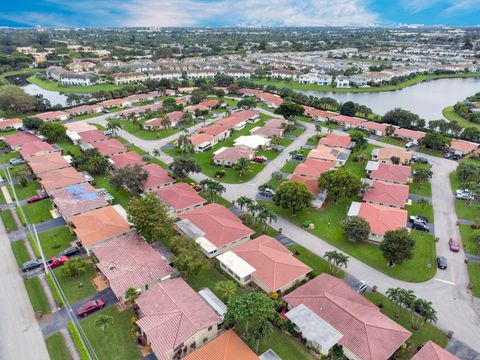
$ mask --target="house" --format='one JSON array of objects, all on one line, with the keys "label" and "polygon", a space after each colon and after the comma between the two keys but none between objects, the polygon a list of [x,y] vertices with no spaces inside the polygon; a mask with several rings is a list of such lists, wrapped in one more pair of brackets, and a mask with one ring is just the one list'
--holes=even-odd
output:
[{"label": "house", "polygon": [[82,105],[78,106],[68,109],[64,110],[70,115],[73,116],[77,116],[87,114],[97,114],[102,112],[104,107],[98,104],[94,104],[92,105]]},{"label": "house", "polygon": [[108,206],[77,215],[74,216],[69,219],[75,233],[83,245],[88,251],[96,245],[103,241],[111,239],[115,237],[127,234],[130,230],[130,226],[126,219],[126,211],[119,205]]},{"label": "house", "polygon": [[250,134],[253,136],[261,136],[265,138],[273,139],[274,138],[278,138],[276,139],[283,137],[284,131],[286,131],[282,128],[263,126],[261,127],[256,127],[252,129],[251,128]]},{"label": "house", "polygon": [[396,184],[396,183],[373,180],[366,191],[364,195],[362,200],[365,202],[378,204],[379,205],[383,205],[400,208],[404,208],[408,199],[409,193],[409,186],[404,184]]},{"label": "house", "polygon": [[217,124],[236,131],[242,130],[246,125],[246,120],[243,119],[238,117],[230,116],[231,117],[227,117],[219,119],[216,123]]},{"label": "house", "polygon": [[107,140],[107,138],[103,131],[95,129],[96,130],[90,130],[82,132],[79,135],[79,141],[84,143],[88,143],[92,144],[101,141]]},{"label": "house", "polygon": [[314,108],[312,107],[304,106],[305,114],[307,116],[311,118],[315,121],[319,121],[324,122],[328,121],[339,114],[332,112]]},{"label": "house", "polygon": [[458,357],[453,355],[446,350],[430,340],[410,359],[413,360],[461,360]]},{"label": "house", "polygon": [[213,136],[217,141],[222,141],[229,137],[231,133],[231,129],[225,126],[219,125],[217,124],[213,124],[206,127],[200,129],[199,132]]},{"label": "house", "polygon": [[258,135],[251,135],[247,136],[241,136],[234,140],[234,145],[237,147],[242,147],[250,149],[255,151],[269,147],[271,143],[271,139]]},{"label": "house", "polygon": [[350,87],[350,81],[349,77],[340,75],[335,78],[335,84],[337,88],[346,88]]},{"label": "house", "polygon": [[77,122],[72,122],[66,123],[64,124],[67,130],[67,135],[68,133],[69,132],[76,133],[80,134],[80,133],[92,130],[96,130],[98,129],[94,126],[82,121],[75,121]]},{"label": "house", "polygon": [[[42,172],[36,175],[40,178],[40,183],[43,189],[48,193],[54,190],[65,187],[82,183],[87,182],[87,178],[84,174],[80,173],[72,167],[65,167],[63,168],[57,169],[46,172]],[[41,157],[35,157],[34,159],[38,159]],[[51,155],[43,155],[46,156],[53,156]]]},{"label": "house", "polygon": [[365,219],[370,224],[370,231],[369,240],[374,243],[379,243],[383,241],[383,237],[386,232],[400,229],[406,227],[408,215],[407,211],[402,209],[379,205],[372,203],[366,203],[352,202],[348,212],[347,216],[359,216]]},{"label": "house", "polygon": [[275,69],[271,71],[271,77],[275,79],[287,79],[297,81],[295,80],[299,79],[299,75],[302,76],[300,72],[295,70],[293,70]]},{"label": "house", "polygon": [[473,152],[477,149],[478,149],[480,145],[476,143],[463,140],[453,139],[452,140],[449,147],[449,151],[461,156],[464,156]]},{"label": "house", "polygon": [[173,127],[177,127],[178,125],[182,120],[184,115],[182,111],[175,111],[167,114],[166,116],[170,122],[170,126]]},{"label": "house", "polygon": [[196,292],[181,278],[176,278],[157,283],[148,290],[140,295],[135,301],[139,309],[140,316],[137,324],[146,340],[154,352],[158,360],[171,360],[176,359],[201,346],[216,337],[222,320]]},{"label": "house", "polygon": [[189,137],[188,138],[194,147],[195,152],[202,152],[209,149],[218,143],[217,139],[213,136],[209,134],[205,133],[199,133],[201,134],[196,134]]},{"label": "house", "polygon": [[170,279],[175,271],[169,264],[168,260],[136,233],[131,231],[123,235],[118,236],[97,245],[92,250],[98,260],[97,267],[108,281],[109,286],[120,302],[125,302],[125,292],[130,288],[136,289],[138,293],[144,292],[155,285],[158,282]]},{"label": "house", "polygon": [[225,74],[235,79],[250,79],[253,73],[252,71],[244,69],[230,69],[225,71]]},{"label": "house", "polygon": [[377,122],[371,121],[364,121],[366,122],[361,122],[358,126],[359,129],[367,131],[377,136],[386,136],[389,125]]},{"label": "house", "polygon": [[61,155],[57,152],[52,152],[54,153],[49,153],[41,155],[24,158],[34,174],[38,175],[45,172],[67,168],[71,166],[69,162]]},{"label": "house", "polygon": [[311,150],[308,155],[306,159],[311,158],[320,160],[331,161],[335,162],[337,167],[343,166],[346,162],[351,153],[351,150],[339,147],[330,147],[323,145],[318,145],[317,148]]},{"label": "house", "polygon": [[304,162],[297,165],[292,175],[307,177],[317,179],[324,173],[329,171],[335,169],[337,163],[333,161],[321,160],[313,158],[307,158]]},{"label": "house", "polygon": [[30,117],[35,117],[41,119],[46,122],[57,121],[63,121],[68,120],[70,115],[67,112],[63,111],[50,111],[52,112],[48,112],[37,114]]},{"label": "house", "polygon": [[216,72],[211,70],[203,69],[205,70],[189,70],[187,73],[187,78],[188,80],[203,79],[212,78],[215,76]]},{"label": "house", "polygon": [[211,258],[230,250],[239,245],[249,240],[251,235],[254,233],[251,229],[245,226],[240,219],[223,206],[218,204],[213,203],[202,207],[194,209],[179,215],[180,221],[175,224],[179,232],[193,239],[199,244],[206,256]]},{"label": "house", "polygon": [[330,118],[330,120],[339,124],[343,129],[357,128],[364,122],[366,122],[366,120],[360,118],[347,116],[345,115],[337,115],[335,116]]},{"label": "house", "polygon": [[241,111],[234,112],[230,115],[233,117],[239,118],[248,122],[256,123],[259,119],[260,121],[260,115],[258,111],[252,110],[239,110]]},{"label": "house", "polygon": [[19,118],[12,118],[10,119],[6,119],[0,120],[0,130],[5,131],[17,129],[21,128],[23,125],[23,120]]},{"label": "house", "polygon": [[230,148],[224,147],[219,149],[213,153],[213,160],[216,165],[231,167],[237,163],[241,158],[245,158],[250,160],[255,156],[255,151],[249,148],[241,146],[235,146]]},{"label": "house", "polygon": [[11,149],[15,151],[19,151],[22,147],[24,145],[32,142],[36,142],[42,141],[41,139],[34,135],[28,132],[21,132],[14,134],[5,136],[4,141],[10,148]]},{"label": "house", "polygon": [[113,80],[114,84],[118,85],[119,84],[128,84],[146,81],[148,79],[148,75],[147,75],[142,72],[131,72],[129,73],[116,73],[111,75]]},{"label": "house", "polygon": [[[277,292],[284,292],[305,279],[307,275],[312,269],[294,257],[292,253],[275,239],[267,235],[263,235],[238,246],[234,249],[218,256],[221,268],[232,276],[242,285],[246,285],[252,281],[264,291],[268,293]],[[239,269],[239,273],[235,272]]]},{"label": "house", "polygon": [[246,360],[259,360],[259,357],[250,349],[248,345],[244,343],[240,337],[236,334],[234,330],[231,329],[226,331],[205,345],[196,350],[185,357],[184,360],[233,360],[237,359]]},{"label": "house", "polygon": [[338,147],[349,149],[351,149],[355,144],[356,143],[352,142],[351,137],[349,134],[342,135],[331,133],[326,136],[321,138],[319,142],[319,144],[329,147],[335,148]]},{"label": "house", "polygon": [[119,154],[113,155],[109,158],[112,164],[112,168],[115,170],[121,169],[130,166],[138,165],[141,166],[145,165],[146,163],[138,153],[133,151],[127,151],[127,152]]},{"label": "house", "polygon": [[127,152],[128,150],[125,146],[116,139],[107,139],[109,140],[99,141],[95,142],[92,144],[94,148],[96,148],[101,155],[109,157],[110,156]]},{"label": "house", "polygon": [[412,157],[412,153],[408,151],[399,148],[391,147],[387,147],[383,148],[376,148],[372,150],[372,161],[378,161],[382,163],[392,164],[392,158],[398,158],[401,164],[408,165],[411,161]]},{"label": "house", "polygon": [[132,105],[131,101],[124,99],[119,98],[121,99],[112,99],[103,101],[97,104],[102,106],[105,108],[121,107],[123,108],[127,107],[131,107]]},{"label": "house", "polygon": [[359,87],[365,87],[369,81],[369,78],[365,77],[367,76],[359,75],[354,75],[349,78],[350,82],[358,86]]},{"label": "house", "polygon": [[207,200],[202,197],[189,185],[183,182],[175,184],[157,189],[153,191],[154,193],[159,199],[170,207],[170,211],[174,214],[181,214],[189,211],[193,209],[201,207],[206,204]]},{"label": "house", "polygon": [[168,175],[168,172],[157,164],[152,163],[141,166],[148,173],[148,177],[146,181],[143,186],[144,191],[153,191],[160,188],[171,185],[176,181]]},{"label": "house", "polygon": [[160,80],[160,79],[177,80],[179,81],[182,80],[182,74],[180,71],[168,70],[159,70],[151,72],[148,75],[149,79]]},{"label": "house", "polygon": [[56,209],[60,215],[66,219],[70,218],[72,216],[80,214],[107,206],[108,202],[101,196],[95,188],[88,183],[82,183],[61,188],[50,192],[50,196]]},{"label": "house", "polygon": [[64,72],[60,77],[58,81],[63,85],[72,85],[87,86],[92,85],[93,82],[94,84],[95,77],[92,75],[94,74],[86,73]]},{"label": "house", "polygon": [[396,137],[401,139],[406,142],[411,142],[415,145],[419,145],[424,139],[426,134],[425,132],[402,128],[398,128],[394,131],[393,135]]},{"label": "house", "polygon": [[[382,314],[379,308],[362,295],[353,290],[346,282],[326,273],[325,272],[283,297],[287,303],[290,310],[303,305],[344,336],[337,343],[342,346],[344,355],[349,359],[376,360],[389,360],[396,350],[400,348],[411,335],[411,333],[386,316]],[[330,329],[319,326],[316,330],[323,334],[329,334]],[[297,317],[293,316],[294,322]],[[296,326],[304,324],[300,323]]]},{"label": "house", "polygon": [[408,166],[398,165],[382,163],[371,161],[367,162],[366,170],[368,175],[370,179],[390,182],[400,184],[407,184],[412,182],[412,169]]},{"label": "house", "polygon": [[261,93],[256,94],[257,99],[265,103],[268,107],[272,108],[276,108],[280,106],[283,102],[283,100],[280,96],[265,92],[261,92]]},{"label": "house", "polygon": [[55,147],[50,144],[46,142],[40,141],[36,141],[29,143],[25,144],[20,151],[22,158],[26,159],[30,157],[44,155],[54,153],[61,153],[62,149],[58,147]]},{"label": "house", "polygon": [[242,88],[238,90],[237,93],[242,97],[256,96],[258,94],[262,92],[261,90],[251,89],[246,88]]}]

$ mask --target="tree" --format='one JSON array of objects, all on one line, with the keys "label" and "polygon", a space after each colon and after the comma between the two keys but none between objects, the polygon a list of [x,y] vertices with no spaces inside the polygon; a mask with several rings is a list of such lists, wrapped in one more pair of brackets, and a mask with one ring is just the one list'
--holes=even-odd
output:
[{"label": "tree", "polygon": [[181,236],[176,236],[170,240],[171,250],[173,254],[172,259],[171,259],[176,268],[187,277],[198,273],[209,268],[210,264],[201,250],[198,244],[194,240]]},{"label": "tree", "polygon": [[396,308],[395,315],[396,318],[399,318],[402,304],[401,293],[404,290],[398,287],[396,288],[389,288],[386,292],[387,298],[394,304]]},{"label": "tree", "polygon": [[80,275],[86,271],[86,263],[84,259],[79,257],[76,257],[64,263],[62,267],[62,273],[67,277],[73,278],[77,278]]},{"label": "tree", "polygon": [[275,114],[279,114],[284,116],[284,117],[288,119],[296,116],[300,116],[304,114],[304,109],[302,105],[288,101],[284,101],[275,111]]},{"label": "tree", "polygon": [[241,210],[242,210],[246,207],[247,207],[253,203],[253,200],[245,196],[239,196],[241,197],[237,198],[236,203],[240,209]]},{"label": "tree", "polygon": [[122,129],[122,125],[118,119],[109,119],[107,123],[106,129],[111,132],[112,136],[116,137],[118,129],[119,130]]},{"label": "tree", "polygon": [[95,326],[103,331],[104,334],[108,328],[113,324],[113,317],[105,315],[100,315],[95,321]]},{"label": "tree", "polygon": [[91,149],[87,149],[74,159],[74,163],[77,168],[81,171],[86,171],[92,175],[96,175],[105,174],[109,167],[109,163],[108,159],[100,154],[96,148]]},{"label": "tree", "polygon": [[424,143],[426,148],[430,148],[431,149],[440,151],[444,151],[449,144],[450,146],[451,139],[446,136],[441,134],[437,132],[427,132],[424,139]]},{"label": "tree", "polygon": [[133,224],[133,228],[137,231],[137,233],[144,237],[147,242],[151,243],[163,239],[168,239],[172,232],[173,228],[173,220],[166,205],[159,200],[154,194],[148,193],[142,198],[135,198],[130,201],[127,207],[128,213],[128,221]]},{"label": "tree", "polygon": [[31,96],[25,93],[23,89],[13,85],[4,85],[0,87],[0,109],[8,114],[13,113],[11,114],[17,113],[22,114],[30,112],[35,109],[35,99]]},{"label": "tree", "polygon": [[166,132],[171,125],[171,122],[169,118],[166,116],[165,116],[161,118],[161,124],[164,128],[164,129]]},{"label": "tree", "polygon": [[419,168],[413,172],[413,179],[416,184],[417,182],[418,188],[421,188],[424,184],[425,183],[429,181],[433,175],[433,174],[432,170],[425,168]]},{"label": "tree", "polygon": [[463,140],[479,143],[480,143],[480,130],[476,128],[472,127],[466,127],[468,128],[464,128],[464,129],[460,136]]},{"label": "tree", "polygon": [[275,205],[279,206],[285,209],[290,209],[295,217],[297,212],[301,211],[310,206],[313,199],[313,195],[307,188],[305,184],[297,182],[286,182],[280,185],[272,199]]},{"label": "tree", "polygon": [[269,321],[265,320],[260,322],[255,326],[251,329],[247,335],[249,341],[255,343],[255,349],[258,354],[259,350],[260,341],[271,335],[273,332],[273,327],[272,325]]},{"label": "tree", "polygon": [[247,158],[240,158],[235,165],[235,168],[239,171],[239,175],[242,177],[247,173],[250,168],[251,163],[249,162],[251,161]]},{"label": "tree", "polygon": [[344,103],[343,103],[341,107],[340,108],[340,114],[348,116],[355,116],[356,111],[356,107],[354,103],[352,101],[348,101]]},{"label": "tree", "polygon": [[214,180],[208,178],[203,180],[199,183],[203,186],[203,189],[209,201],[214,202],[216,202],[221,195],[222,194],[226,191],[226,189],[224,185]]},{"label": "tree", "polygon": [[181,134],[178,138],[175,144],[175,148],[178,153],[183,154],[189,154],[194,153],[195,149],[194,145],[192,143],[186,134]]},{"label": "tree", "polygon": [[346,268],[348,264],[349,258],[349,256],[345,255],[342,253],[335,251],[327,251],[329,252],[325,252],[324,257],[329,263],[330,267],[330,270],[331,274],[336,276],[339,272],[342,267]]},{"label": "tree", "polygon": [[256,107],[256,101],[254,97],[248,97],[244,98],[237,103],[238,108],[251,109]]},{"label": "tree", "polygon": [[327,191],[327,193],[331,200],[334,202],[341,198],[348,198],[357,195],[361,191],[362,187],[362,183],[360,179],[355,175],[343,169],[337,170],[331,170],[322,174],[319,179],[319,188]]},{"label": "tree", "polygon": [[190,100],[192,104],[197,104],[201,102],[205,99],[206,99],[208,95],[206,92],[199,89],[197,89],[192,91]]},{"label": "tree", "polygon": [[358,150],[365,149],[367,145],[367,140],[364,134],[363,134],[359,132],[354,132],[356,133],[351,134],[351,139],[354,143],[355,141],[355,150]]},{"label": "tree", "polygon": [[44,123],[40,126],[39,130],[40,134],[46,138],[47,142],[52,143],[58,142],[64,140],[66,137],[66,128],[62,123],[54,122],[47,122],[49,123]]},{"label": "tree", "polygon": [[117,189],[124,187],[134,196],[139,196],[143,189],[145,183],[148,178],[148,172],[139,165],[136,164],[131,166],[127,166],[114,171],[113,175],[110,179],[110,183]]},{"label": "tree", "polygon": [[23,127],[24,127],[29,130],[35,131],[39,130],[39,129],[44,122],[42,119],[35,117],[28,117],[24,119],[23,120]]},{"label": "tree", "polygon": [[476,244],[477,248],[477,249],[480,253],[480,230],[476,229],[478,230],[473,230],[471,235],[471,239],[474,244]]},{"label": "tree", "polygon": [[343,231],[345,235],[349,240],[354,242],[367,241],[370,234],[371,229],[369,224],[364,218],[357,216],[351,216],[346,218],[343,222]]},{"label": "tree", "polygon": [[[415,301],[413,306],[411,310],[412,312],[412,320],[416,318],[418,320],[413,322],[418,328],[418,325],[422,325],[426,322],[430,323],[431,322],[437,322],[437,315],[436,311],[433,307],[432,302],[420,298]],[[415,312],[419,314],[419,316],[415,316]]]},{"label": "tree", "polygon": [[244,326],[245,333],[249,334],[249,325],[252,324],[257,325],[273,317],[275,313],[274,302],[266,295],[259,292],[250,292],[245,294],[236,296],[230,299],[227,304],[227,311],[224,318],[226,324],[239,324]]},{"label": "tree", "polygon": [[391,156],[390,161],[391,159],[392,164],[397,165],[399,165],[401,161],[400,157],[396,156]]},{"label": "tree", "polygon": [[237,295],[238,290],[238,286],[236,282],[232,280],[225,280],[223,281],[218,281],[215,285],[215,290],[219,293],[221,294],[221,298],[225,301],[227,302],[233,297]]},{"label": "tree", "polygon": [[126,291],[124,296],[125,300],[131,303],[133,303],[135,299],[137,299],[140,294],[141,293],[134,288],[128,288]]},{"label": "tree", "polygon": [[175,178],[179,180],[183,180],[191,173],[197,173],[201,172],[201,168],[199,164],[195,160],[188,158],[175,158],[173,162],[169,165],[169,169],[172,173]]},{"label": "tree", "polygon": [[380,249],[384,257],[388,262],[389,266],[400,265],[407,260],[412,259],[413,255],[413,251],[415,246],[415,242],[410,235],[406,229],[403,228],[398,230],[388,231],[384,234],[384,238],[380,245]]},{"label": "tree", "polygon": [[456,170],[456,172],[457,176],[461,182],[471,182],[478,181],[480,177],[480,166],[472,163],[465,163],[461,162],[458,166]]},{"label": "tree", "polygon": [[383,122],[387,124],[397,125],[398,126],[411,129],[414,128],[420,128],[425,125],[425,121],[415,114],[409,111],[400,108],[396,108],[389,111],[382,117]]},{"label": "tree", "polygon": [[269,208],[262,204],[258,204],[260,205],[260,207],[257,211],[256,217],[255,218],[258,225],[259,223],[261,231],[265,231],[267,226],[267,223],[270,223],[274,221],[277,221],[277,217],[273,211]]}]

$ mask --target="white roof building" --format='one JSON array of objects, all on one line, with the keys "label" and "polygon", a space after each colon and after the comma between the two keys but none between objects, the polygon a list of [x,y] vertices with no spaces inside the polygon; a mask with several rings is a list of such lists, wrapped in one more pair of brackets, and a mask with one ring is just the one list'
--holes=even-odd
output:
[{"label": "white roof building", "polygon": [[234,145],[237,146],[242,146],[255,150],[266,147],[266,146],[270,145],[271,141],[272,140],[259,135],[250,135],[248,136],[241,136],[234,141]]}]

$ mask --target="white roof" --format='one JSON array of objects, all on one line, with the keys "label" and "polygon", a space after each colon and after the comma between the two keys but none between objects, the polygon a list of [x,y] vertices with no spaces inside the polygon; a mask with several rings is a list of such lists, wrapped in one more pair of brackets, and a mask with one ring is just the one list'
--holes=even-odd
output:
[{"label": "white roof", "polygon": [[262,136],[258,135],[250,135],[248,136],[241,136],[234,141],[234,145],[237,146],[244,146],[253,149],[255,149],[259,147],[264,146],[270,143],[270,139],[268,139]]},{"label": "white roof", "polygon": [[81,136],[76,132],[72,131],[67,131],[66,134],[69,139],[73,141],[77,141],[81,140]]},{"label": "white roof", "polygon": [[202,237],[195,239],[196,242],[205,252],[210,254],[211,253],[215,252],[218,248],[206,238],[202,236]]},{"label": "white roof", "polygon": [[[124,220],[128,222],[128,216],[126,211],[121,205],[117,204],[118,205],[113,205],[113,207],[121,217],[125,219]],[[128,223],[131,225],[133,225],[130,222]]]},{"label": "white roof", "polygon": [[360,208],[362,204],[363,203],[357,202],[352,202],[352,203],[347,214],[347,216],[356,216],[359,214]]},{"label": "white roof", "polygon": [[204,299],[204,301],[208,303],[211,308],[223,319],[227,311],[227,307],[209,288],[205,288],[201,290],[197,293]]},{"label": "white roof", "polygon": [[379,166],[379,162],[375,161],[368,161],[365,169],[367,170],[365,171],[372,171],[377,170]]},{"label": "white roof", "polygon": [[229,149],[226,147],[221,147],[221,148],[217,150],[212,154],[215,155],[222,153],[224,150]]},{"label": "white roof", "polygon": [[301,304],[285,314],[286,317],[300,329],[303,338],[304,338],[308,341],[318,345],[321,353],[325,355],[328,354],[329,350],[342,339],[343,335],[335,328],[303,304]]},{"label": "white roof", "polygon": [[237,275],[238,277],[243,278],[247,276],[252,274],[256,269],[232,251],[229,251],[225,253],[218,256],[217,259],[229,269]]}]

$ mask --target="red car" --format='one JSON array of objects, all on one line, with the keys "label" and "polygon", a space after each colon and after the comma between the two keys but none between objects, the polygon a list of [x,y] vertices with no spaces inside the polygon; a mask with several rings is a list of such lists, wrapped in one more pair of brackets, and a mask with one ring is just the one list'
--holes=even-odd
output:
[{"label": "red car", "polygon": [[450,238],[449,241],[449,247],[452,252],[459,252],[460,250],[460,245],[458,239],[454,238]]},{"label": "red car", "polygon": [[262,163],[264,162],[264,158],[262,157],[254,157],[252,160],[253,162],[258,163]]},{"label": "red car", "polygon": [[48,265],[50,269],[52,269],[63,265],[68,259],[68,257],[66,256],[56,256],[58,257],[53,257],[52,259],[48,261]]},{"label": "red car", "polygon": [[36,195],[34,196],[33,196],[27,199],[27,203],[34,203],[42,200],[46,198],[46,196],[42,195]]},{"label": "red car", "polygon": [[89,314],[99,310],[105,307],[105,303],[103,299],[99,298],[99,299],[88,301],[81,306],[77,309],[77,315],[81,317],[85,317]]}]

